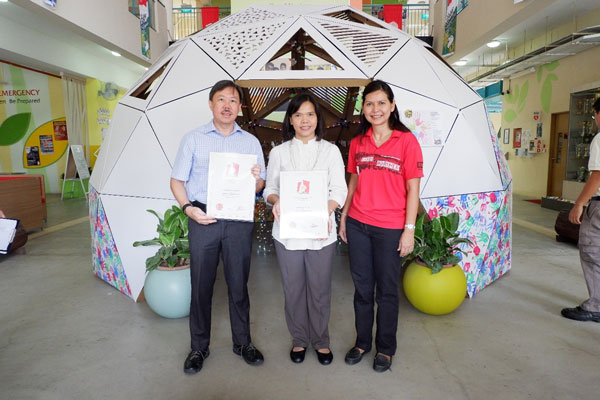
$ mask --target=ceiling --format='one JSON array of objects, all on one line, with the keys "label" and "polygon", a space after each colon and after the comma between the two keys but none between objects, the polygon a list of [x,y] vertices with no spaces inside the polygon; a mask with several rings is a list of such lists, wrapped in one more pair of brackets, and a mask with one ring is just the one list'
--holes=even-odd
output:
[{"label": "ceiling", "polygon": [[[506,74],[489,77],[481,82],[473,81],[473,76],[478,76],[491,68],[498,68],[511,61],[507,59],[507,49],[518,47],[530,40],[547,34],[546,43],[549,44],[562,38],[551,37],[549,33],[552,29],[568,23],[573,23],[573,33],[588,27],[577,25],[577,18],[598,9],[600,5],[599,0],[559,0],[553,2],[535,15],[513,26],[501,34],[494,37],[485,38],[485,43],[494,39],[502,42],[499,47],[492,49],[483,44],[475,50],[465,55],[456,54],[452,58],[451,63],[458,60],[466,60],[468,65],[462,66],[452,65],[461,76],[470,78],[470,84],[474,87],[480,87],[485,86],[491,82],[507,77]],[[545,58],[541,57],[545,51],[540,51],[537,60],[530,60],[529,65],[513,66],[510,76],[561,57]],[[581,51],[589,49],[591,45],[587,44],[576,50]],[[563,56],[574,54],[565,51]]]}]

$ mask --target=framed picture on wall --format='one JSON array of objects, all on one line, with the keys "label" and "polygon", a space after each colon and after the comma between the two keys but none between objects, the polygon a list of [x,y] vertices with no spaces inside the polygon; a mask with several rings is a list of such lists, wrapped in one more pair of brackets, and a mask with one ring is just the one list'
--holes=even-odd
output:
[{"label": "framed picture on wall", "polygon": [[522,128],[514,128],[513,131],[513,148],[520,148],[521,146],[522,132]]},{"label": "framed picture on wall", "polygon": [[505,128],[503,132],[503,144],[509,144],[510,142],[510,128]]}]

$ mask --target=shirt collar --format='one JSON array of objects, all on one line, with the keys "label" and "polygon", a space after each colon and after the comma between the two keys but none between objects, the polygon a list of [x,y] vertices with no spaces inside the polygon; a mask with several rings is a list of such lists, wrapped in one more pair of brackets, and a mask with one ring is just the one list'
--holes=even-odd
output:
[{"label": "shirt collar", "polygon": [[[211,120],[208,125],[208,128],[205,133],[216,133],[220,135],[222,134],[216,129],[216,128],[214,124],[214,120]],[[240,133],[243,132],[243,131],[239,125],[235,121],[233,130],[229,136],[230,136],[236,133]]]},{"label": "shirt collar", "polygon": [[[390,138],[394,137],[398,137],[401,136],[402,132],[397,130],[393,130],[391,135]],[[372,137],[372,133],[373,129],[371,126],[365,134],[366,137]]]},{"label": "shirt collar", "polygon": [[[312,144],[316,143],[317,137],[316,135],[315,137],[309,140],[307,144]],[[304,144],[301,140],[296,138],[297,137],[293,137],[292,140],[293,141],[297,142],[299,144]]]}]

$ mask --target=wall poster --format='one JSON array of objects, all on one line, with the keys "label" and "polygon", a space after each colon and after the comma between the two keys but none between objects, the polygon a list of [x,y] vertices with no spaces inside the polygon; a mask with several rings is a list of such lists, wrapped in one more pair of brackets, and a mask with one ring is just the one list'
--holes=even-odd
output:
[{"label": "wall poster", "polygon": [[513,148],[519,148],[521,147],[522,133],[522,128],[514,128],[513,133]]}]

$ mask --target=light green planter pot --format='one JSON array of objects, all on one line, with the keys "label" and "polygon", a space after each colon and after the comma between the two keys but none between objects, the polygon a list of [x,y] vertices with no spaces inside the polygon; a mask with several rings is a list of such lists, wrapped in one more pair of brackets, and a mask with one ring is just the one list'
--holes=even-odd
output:
[{"label": "light green planter pot", "polygon": [[463,271],[459,265],[445,267],[438,273],[432,274],[431,269],[416,262],[412,262],[408,267],[404,275],[403,282],[404,291],[407,298],[412,305],[420,311],[433,315],[440,315],[447,314],[458,308],[463,301],[465,297],[467,289],[467,282]]},{"label": "light green planter pot", "polygon": [[189,315],[191,296],[191,283],[189,265],[186,266],[173,268],[160,267],[149,272],[145,279],[144,292],[145,299],[151,309],[159,315],[166,318],[181,318]]}]

